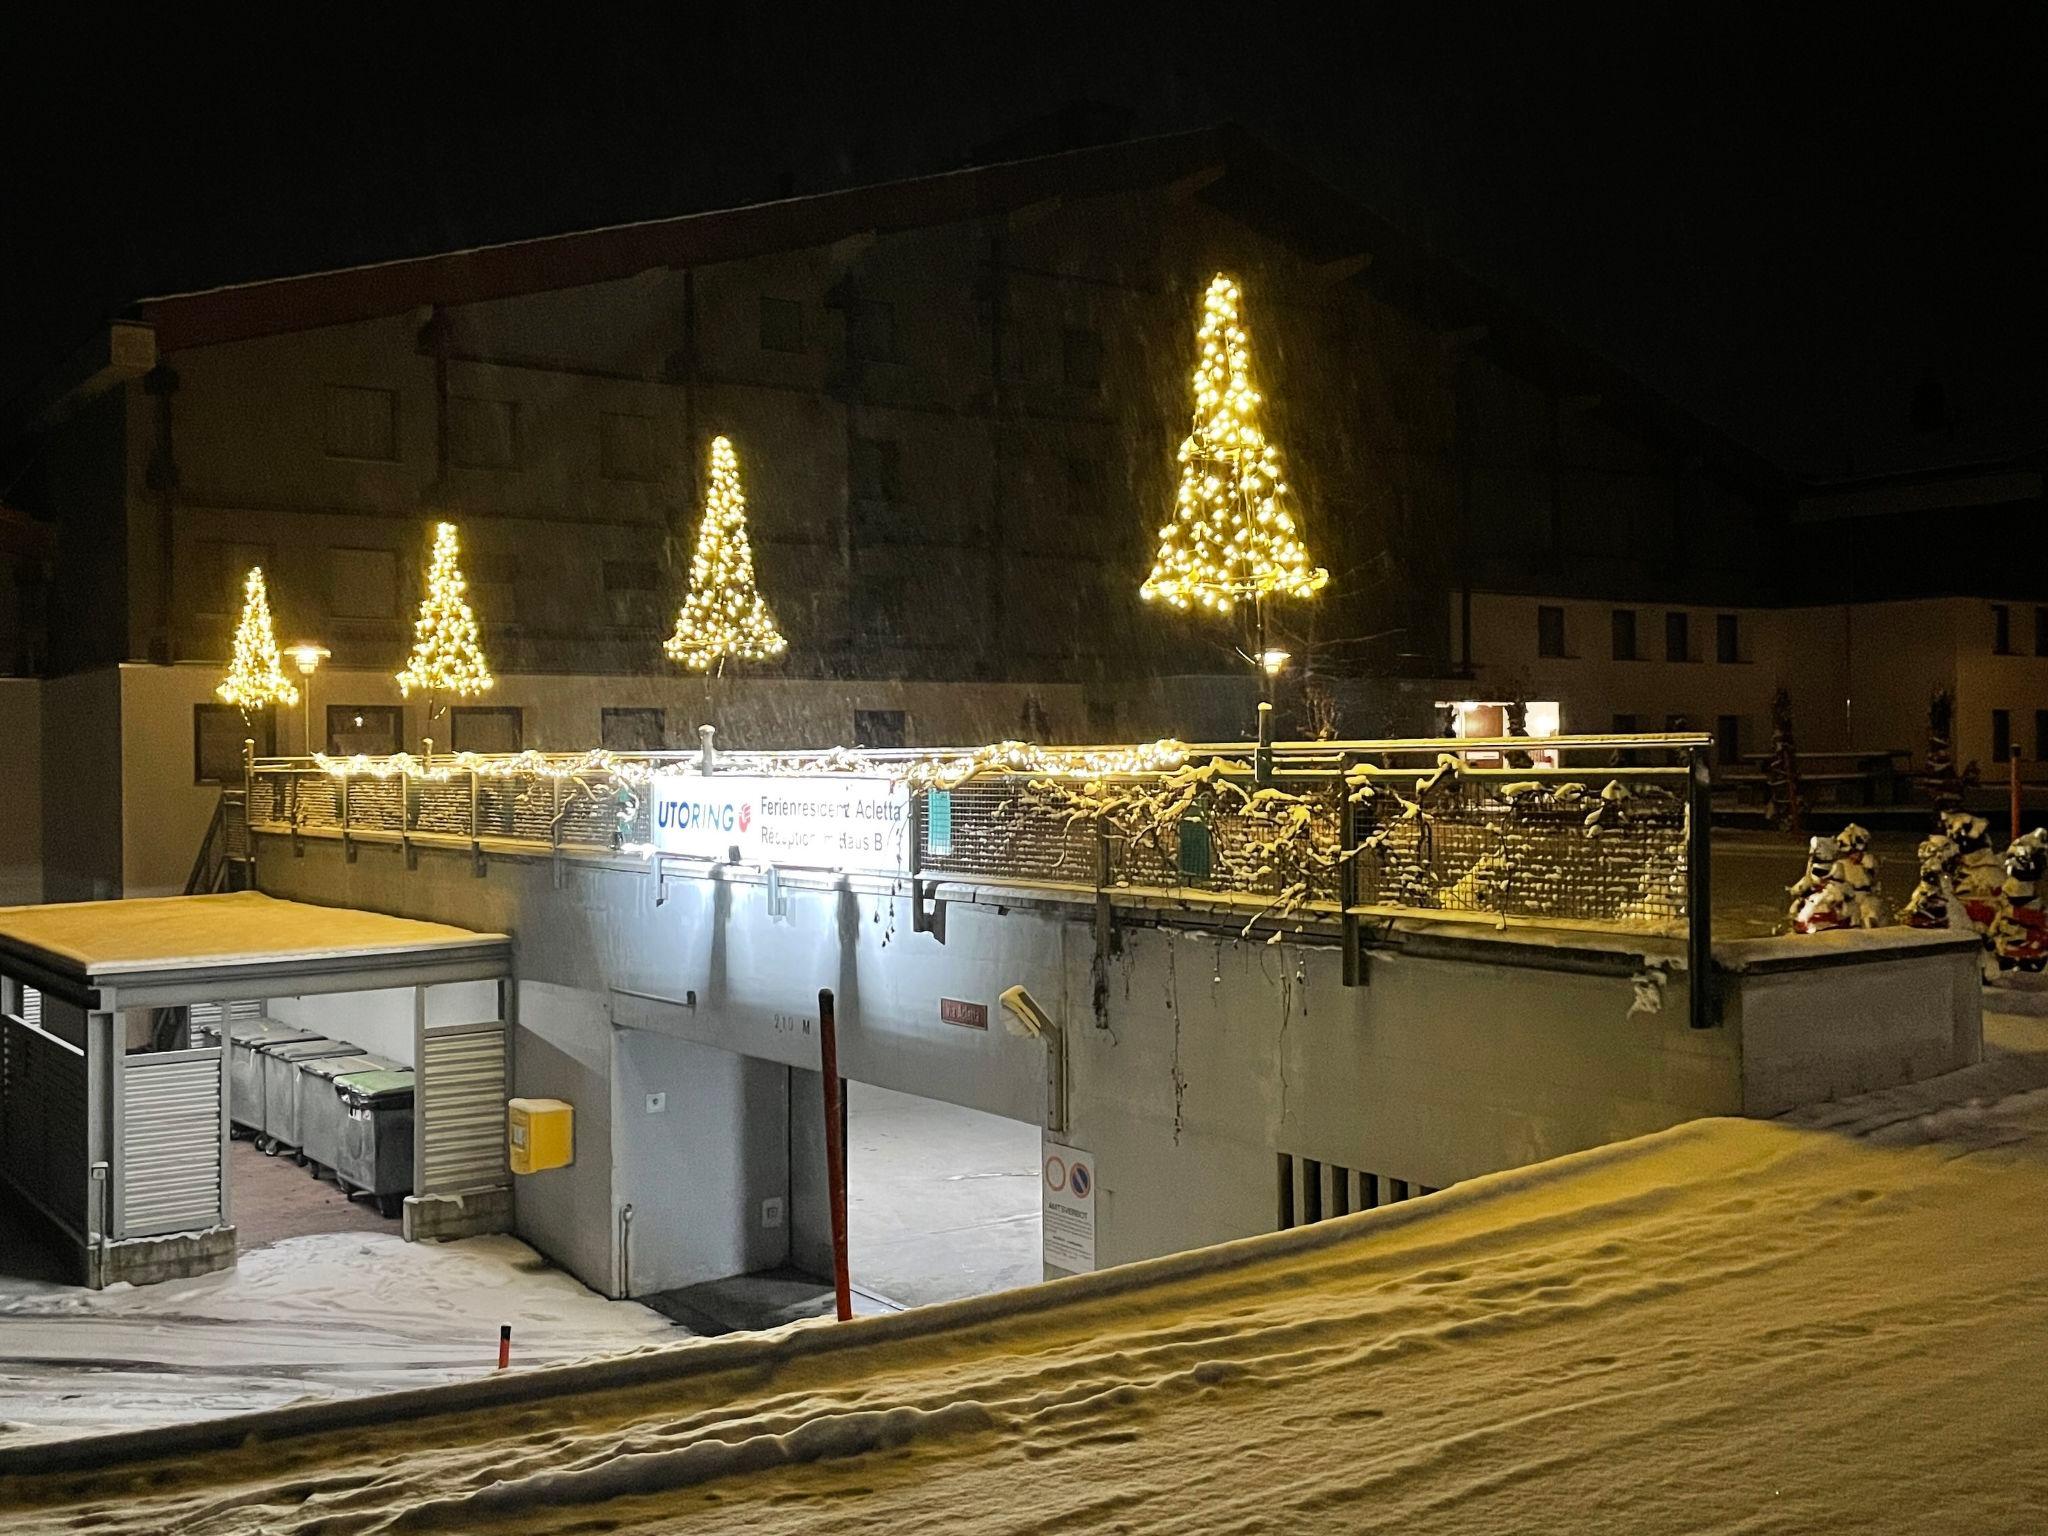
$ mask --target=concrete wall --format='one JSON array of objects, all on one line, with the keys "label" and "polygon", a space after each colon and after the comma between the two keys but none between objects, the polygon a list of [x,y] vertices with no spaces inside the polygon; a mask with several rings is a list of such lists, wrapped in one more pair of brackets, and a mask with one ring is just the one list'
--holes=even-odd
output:
[{"label": "concrete wall", "polygon": [[[617,1199],[633,1206],[629,1294],[638,1295],[781,1265],[790,1253],[787,1199],[789,1187],[788,1072],[777,1063],[709,1048],[657,1032],[627,1029],[614,1032],[612,1143]],[[771,1226],[762,1202],[780,1201],[780,1213]],[[660,1110],[649,1108],[648,1095],[660,1095]]]},{"label": "concrete wall", "polygon": [[1841,1098],[1957,1070],[1982,1058],[1981,952],[1973,936],[1891,929],[1864,935],[1837,934],[1740,941],[1721,946],[1723,1019],[1742,1044],[1742,1112],[1760,1116],[1776,1115],[1801,1104]]},{"label": "concrete wall", "polygon": [[414,996],[411,987],[355,993],[267,998],[266,1009],[275,1019],[359,1046],[365,1052],[385,1056],[411,1067],[415,1061],[415,1021]]},{"label": "concrete wall", "polygon": [[42,687],[42,845],[44,852],[43,899],[53,901],[104,899],[124,894],[124,855],[127,844],[123,799],[123,725],[118,674],[107,670],[46,681]]},{"label": "concrete wall", "polygon": [[42,685],[35,679],[0,678],[0,782],[7,786],[8,809],[0,817],[0,905],[30,904],[43,900],[42,741]]},{"label": "concrete wall", "polygon": [[618,1296],[620,1288],[615,1159],[613,1154],[612,1031],[602,997],[531,980],[520,985],[517,1027],[511,1041],[514,1096],[563,1099],[574,1107],[574,1158],[567,1167],[514,1178],[515,1219],[518,1231],[563,1267],[604,1295]]}]

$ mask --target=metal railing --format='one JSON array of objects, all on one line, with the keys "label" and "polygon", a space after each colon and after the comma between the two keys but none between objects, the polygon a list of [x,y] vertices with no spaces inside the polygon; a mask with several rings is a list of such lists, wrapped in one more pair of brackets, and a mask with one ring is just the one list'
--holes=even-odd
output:
[{"label": "metal railing", "polygon": [[1019,762],[983,751],[776,752],[701,754],[545,754],[436,760],[426,772],[335,774],[307,759],[251,759],[245,796],[247,826],[224,829],[227,840],[254,830],[589,854],[644,847],[653,841],[647,778],[654,773],[882,774],[910,781],[912,840],[905,874],[918,881],[961,880],[1167,892],[1283,912],[1577,926],[1675,936],[1703,929],[1705,916],[1706,736],[1667,734],[1473,740],[1443,739],[1275,743],[1267,766],[1248,742],[1174,748],[1164,766],[1119,770],[1120,748],[1033,749]]},{"label": "metal railing", "polygon": [[650,777],[657,774],[886,775],[909,785],[910,836],[902,875],[912,886],[915,927],[926,928],[934,887],[953,881],[1093,893],[1104,932],[1115,895],[1148,895],[1235,911],[1246,926],[1324,921],[1341,929],[1346,984],[1362,981],[1367,925],[1401,918],[1684,939],[1691,1023],[1712,1025],[1708,736],[1687,734],[1558,737],[1175,745],[1169,750],[1117,747],[950,751],[513,754],[394,765],[389,759],[340,774],[310,759],[249,759],[241,804],[224,801],[224,841],[253,855],[253,832],[386,841],[467,848],[480,863],[489,851],[555,856],[653,852]]}]

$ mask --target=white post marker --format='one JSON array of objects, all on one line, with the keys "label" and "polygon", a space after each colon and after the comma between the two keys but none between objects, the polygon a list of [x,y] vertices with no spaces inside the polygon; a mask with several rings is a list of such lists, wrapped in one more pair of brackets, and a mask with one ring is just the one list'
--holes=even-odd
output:
[{"label": "white post marker", "polygon": [[1090,1152],[1046,1140],[1042,1145],[1042,1252],[1044,1265],[1072,1273],[1092,1272],[1096,1267],[1096,1163]]}]

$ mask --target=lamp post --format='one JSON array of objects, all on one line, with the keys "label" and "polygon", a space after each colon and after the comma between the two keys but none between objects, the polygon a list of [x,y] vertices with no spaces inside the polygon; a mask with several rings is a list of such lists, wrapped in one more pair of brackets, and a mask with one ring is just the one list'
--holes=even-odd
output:
[{"label": "lamp post", "polygon": [[291,656],[304,680],[302,692],[305,755],[310,758],[314,751],[312,732],[312,683],[314,675],[321,661],[332,656],[329,649],[316,643],[302,642],[288,648],[287,654]]},{"label": "lamp post", "polygon": [[1284,649],[1264,644],[1264,626],[1262,614],[1259,626],[1261,647],[1255,659],[1264,677],[1264,697],[1258,705],[1258,745],[1255,757],[1255,782],[1262,786],[1272,783],[1273,753],[1273,717],[1277,679],[1290,658],[1290,653]]}]

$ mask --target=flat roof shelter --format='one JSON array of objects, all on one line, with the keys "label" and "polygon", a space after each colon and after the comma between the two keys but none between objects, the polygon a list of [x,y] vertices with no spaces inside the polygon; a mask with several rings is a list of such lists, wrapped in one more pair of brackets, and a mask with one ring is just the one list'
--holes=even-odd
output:
[{"label": "flat roof shelter", "polygon": [[[500,1229],[510,1216],[502,1134],[512,996],[510,938],[437,923],[237,893],[0,908],[0,1177],[74,1246],[83,1283],[142,1282],[226,1268],[235,1255],[225,1152],[229,1132],[228,1031],[212,1044],[193,1044],[190,1029],[163,1030],[164,1011],[307,995],[414,989],[415,1187],[405,1206],[408,1237]],[[478,1007],[476,986],[450,988],[458,1010],[451,1018],[430,1002],[430,989],[458,983],[491,983],[496,1006]]]}]

